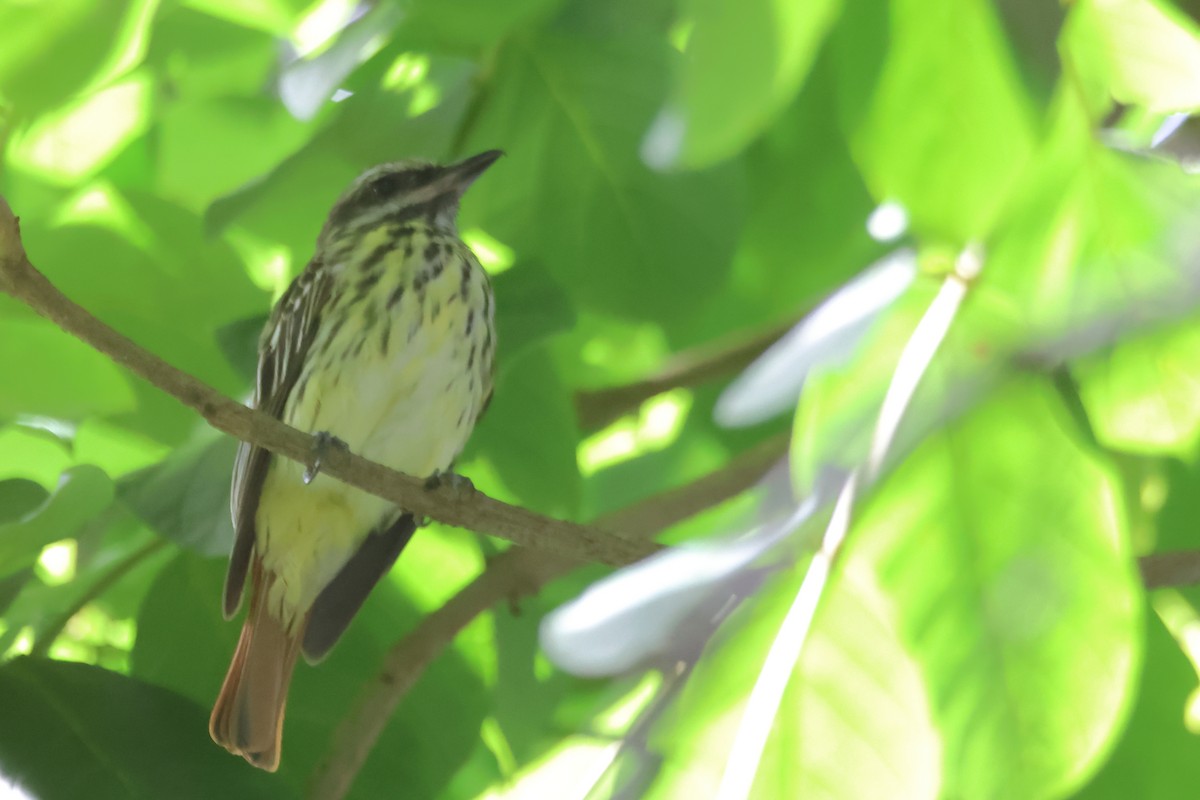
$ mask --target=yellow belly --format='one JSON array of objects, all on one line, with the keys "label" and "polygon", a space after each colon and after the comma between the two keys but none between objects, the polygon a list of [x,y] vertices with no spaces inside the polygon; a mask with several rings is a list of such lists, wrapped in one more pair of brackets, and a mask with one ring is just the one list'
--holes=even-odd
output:
[{"label": "yellow belly", "polygon": [[[409,290],[389,308],[390,283],[412,282],[412,264],[398,264],[385,272],[371,298],[376,319],[364,340],[361,325],[345,324],[331,337],[315,342],[296,391],[285,407],[284,419],[295,427],[312,432],[327,431],[346,443],[353,452],[408,474],[423,477],[449,468],[465,443],[490,389],[491,303],[483,314],[486,277],[474,262],[464,291],[464,272],[457,264],[425,282],[421,292]],[[256,518],[257,543],[265,568],[277,575],[268,607],[290,626],[298,620],[371,531],[394,520],[398,512],[392,504],[321,474],[309,485],[303,483],[304,466],[285,459],[275,459],[267,473]],[[357,276],[345,275],[342,282],[353,287]]]}]

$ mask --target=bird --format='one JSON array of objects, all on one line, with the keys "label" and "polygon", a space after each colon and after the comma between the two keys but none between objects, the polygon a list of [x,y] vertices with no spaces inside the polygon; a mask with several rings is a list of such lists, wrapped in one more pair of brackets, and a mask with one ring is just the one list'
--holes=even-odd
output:
[{"label": "bird", "polygon": [[249,608],[235,652],[211,714],[209,729],[213,741],[257,767],[273,772],[278,769],[288,688],[298,655],[315,664],[329,653],[374,586],[387,573],[420,524],[411,512],[318,472],[321,456],[336,445],[404,473],[434,480],[448,474],[492,396],[495,346],[494,303],[489,277],[456,230],[459,203],[469,186],[502,155],[493,149],[447,166],[413,159],[380,164],[361,173],[335,202],[317,238],[314,256],[278,300],[260,336],[252,406],[316,437],[309,465],[274,456],[257,445],[241,442],[233,469],[231,508],[235,534],[221,604],[226,620],[236,616],[249,578]]}]

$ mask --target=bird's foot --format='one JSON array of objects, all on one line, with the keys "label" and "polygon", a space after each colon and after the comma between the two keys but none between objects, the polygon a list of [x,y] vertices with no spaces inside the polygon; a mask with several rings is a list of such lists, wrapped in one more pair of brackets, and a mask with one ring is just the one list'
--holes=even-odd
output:
[{"label": "bird's foot", "polygon": [[435,491],[444,487],[449,489],[459,496],[470,494],[474,492],[475,488],[472,482],[468,477],[452,471],[437,471],[425,479],[424,488],[428,491]]},{"label": "bird's foot", "polygon": [[310,454],[310,460],[303,475],[303,481],[306,485],[311,483],[319,473],[322,461],[333,450],[349,451],[348,444],[327,431],[319,431],[314,434],[314,445]]}]

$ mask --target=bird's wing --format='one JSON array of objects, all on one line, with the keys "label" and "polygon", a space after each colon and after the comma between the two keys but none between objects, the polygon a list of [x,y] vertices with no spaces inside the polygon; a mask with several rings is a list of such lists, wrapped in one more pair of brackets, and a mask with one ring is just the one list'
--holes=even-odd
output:
[{"label": "bird's wing", "polygon": [[358,549],[320,593],[313,604],[304,635],[302,651],[308,663],[315,663],[323,659],[338,640],[373,588],[391,568],[417,528],[416,521],[412,514],[402,513],[393,521],[387,523],[369,534]]},{"label": "bird's wing", "polygon": [[[310,349],[319,329],[320,315],[327,305],[330,291],[329,271],[315,258],[289,287],[275,307],[259,342],[259,355],[254,406],[273,417],[281,419],[288,398],[301,374]],[[231,494],[231,506],[235,535],[224,589],[223,610],[226,619],[235,615],[240,604],[244,585],[256,537],[255,518],[263,485],[271,459],[271,452],[243,441],[239,447],[234,467]]]}]

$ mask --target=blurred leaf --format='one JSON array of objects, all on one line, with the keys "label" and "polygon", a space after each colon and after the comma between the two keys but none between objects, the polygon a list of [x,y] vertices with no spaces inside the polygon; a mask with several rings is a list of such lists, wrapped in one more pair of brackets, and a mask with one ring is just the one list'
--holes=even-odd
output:
[{"label": "blurred leaf", "polygon": [[201,210],[218,197],[235,190],[273,168],[307,141],[312,132],[269,98],[232,98],[184,100],[170,104],[159,119],[156,184],[165,195],[176,199],[193,209]]},{"label": "blurred leaf", "polygon": [[285,36],[290,33],[300,14],[310,4],[305,0],[189,0],[189,6],[217,17],[231,21],[238,25],[260,30],[280,36]]},{"label": "blurred leaf", "polygon": [[0,373],[13,376],[27,376],[23,380],[7,382],[0,396],[0,415],[32,414],[77,420],[91,414],[110,414],[133,407],[133,395],[122,371],[106,357],[48,322],[0,318]]},{"label": "blurred leaf", "polygon": [[518,29],[536,27],[540,21],[550,16],[566,0],[510,0],[501,4],[489,0],[417,0],[409,3],[408,14],[402,23],[400,33],[406,41],[420,47],[425,45],[452,50],[482,47],[500,42]]},{"label": "blurred leaf", "polygon": [[818,613],[810,637],[798,663],[766,747],[754,789],[755,797],[797,797],[829,792],[829,796],[849,798],[900,796],[912,799],[941,797],[944,746],[931,714],[929,692],[918,665],[900,637],[895,612],[875,577],[849,563],[831,590],[826,604]]},{"label": "blurred leaf", "polygon": [[1052,394],[1036,382],[1016,383],[943,434],[930,439],[889,478],[866,507],[845,557],[870,558],[895,606],[900,630],[923,674],[945,750],[943,792],[968,797],[1057,796],[1074,789],[1098,767],[1127,712],[1141,654],[1141,587],[1131,563],[1119,492],[1111,474],[1066,433],[1070,424]]},{"label": "blurred leaf", "polygon": [[0,575],[6,575],[35,563],[43,547],[51,543],[74,536],[77,530],[112,503],[114,492],[112,481],[101,469],[84,464],[64,472],[55,491],[37,508],[12,521],[0,525]]},{"label": "blurred leaf", "polygon": [[258,355],[258,341],[269,317],[268,313],[264,312],[245,319],[233,321],[217,329],[215,333],[217,345],[229,363],[248,386],[253,384],[257,373]]},{"label": "blurred leaf", "polygon": [[119,497],[129,508],[158,533],[201,555],[214,556],[227,554],[233,542],[233,530],[230,513],[230,485],[237,444],[234,439],[206,430],[158,464],[129,476],[119,484]]},{"label": "blurred leaf", "polygon": [[20,658],[0,667],[0,691],[5,697],[5,725],[0,728],[0,768],[7,779],[41,797],[133,798],[208,798],[229,793],[248,798],[275,798],[291,796],[279,780],[231,759],[208,739],[203,709],[179,695],[93,666]]},{"label": "blurred leaf", "polygon": [[[891,608],[876,582],[859,564],[844,562],[846,567],[833,583],[819,611],[772,728],[752,796],[764,798],[818,796],[836,798],[891,796],[910,798],[938,797],[941,748],[918,667],[901,642]],[[696,786],[716,787],[729,765],[729,751],[763,660],[785,617],[805,572],[802,564],[783,571],[752,600],[736,610],[704,654],[679,697],[652,734],[651,747],[667,759],[647,798],[683,798]]]},{"label": "blurred leaf", "polygon": [[[259,97],[278,60],[278,44],[272,35],[221,19],[182,4],[168,3],[157,14],[147,60],[156,67],[173,93],[189,100],[240,95]],[[223,3],[227,8],[246,7],[242,2]]]},{"label": "blurred leaf", "polygon": [[[746,320],[795,319],[801,311],[885,253],[885,245],[872,239],[865,224],[875,204],[867,190],[838,120],[839,82],[847,70],[828,51],[817,60],[797,99],[780,113],[771,127],[745,152],[748,215],[734,260],[729,291],[712,298],[693,318],[687,332],[697,331],[697,342],[745,327]],[[721,325],[707,332],[698,330],[705,323]],[[877,7],[868,12],[857,16],[875,18]],[[863,59],[862,47],[856,47],[856,59]],[[844,16],[838,26],[850,24]]]},{"label": "blurred leaf", "polygon": [[897,201],[907,209],[915,230],[961,243],[987,234],[1033,145],[1029,111],[991,5],[957,0],[896,0],[892,5],[892,31],[886,63],[868,117],[855,138],[855,151],[877,199]]},{"label": "blurred leaf", "polygon": [[[1087,25],[1087,46],[1073,48],[1071,52],[1078,57],[1086,58],[1105,75],[1113,98],[1122,103],[1140,105],[1156,112],[1190,111],[1200,107],[1200,29],[1195,22],[1170,4],[1151,0],[1087,0],[1076,10],[1077,24]],[[1072,42],[1081,43],[1081,37],[1074,36]]]},{"label": "blurred leaf", "polygon": [[[88,224],[70,224],[49,228],[40,225],[22,226],[26,245],[46,274],[68,296],[108,324],[177,367],[225,391],[242,387],[212,343],[213,332],[219,325],[263,308],[262,293],[251,284],[230,246],[204,240],[199,218],[174,204],[134,191],[128,196],[108,195],[114,219]],[[68,391],[63,393],[81,400],[94,392]],[[104,268],[80,268],[99,263]],[[94,359],[104,358],[89,350]],[[56,364],[52,356],[44,361]]]},{"label": "blurred leaf", "polygon": [[1080,800],[1125,800],[1132,797],[1167,798],[1177,795],[1182,787],[1191,786],[1200,780],[1200,765],[1188,755],[1194,753],[1197,741],[1196,733],[1187,729],[1184,723],[1185,711],[1197,689],[1196,672],[1176,642],[1151,611],[1146,616],[1146,655],[1135,705],[1128,724],[1110,759],[1076,796]]},{"label": "blurred leaf", "polygon": [[798,3],[781,0],[702,0],[695,4],[683,65],[676,80],[673,100],[661,111],[643,140],[642,152],[646,162],[661,169],[676,166],[696,168],[710,165],[736,154],[757,137],[799,89],[826,32],[840,11],[840,0]]},{"label": "blurred leaf", "polygon": [[728,427],[739,427],[758,423],[794,408],[809,371],[817,365],[841,365],[852,355],[877,318],[902,296],[917,276],[916,254],[909,250],[901,250],[874,264],[839,289],[748,366],[722,394],[714,412],[718,422]]},{"label": "blurred leaf", "polygon": [[76,462],[93,464],[102,469],[111,477],[119,478],[129,472],[146,467],[159,461],[169,453],[169,447],[133,431],[94,418],[83,421],[78,427],[72,443]]},{"label": "blurred leaf", "polygon": [[575,321],[575,313],[564,290],[542,266],[535,262],[524,262],[492,279],[495,301],[499,360],[498,369],[503,370],[510,363],[514,363],[525,349],[554,334],[570,329]]},{"label": "blurred leaf", "polygon": [[43,504],[49,496],[48,492],[38,483],[27,479],[11,479],[0,481],[0,523],[8,523],[25,516]]},{"label": "blurred leaf", "polygon": [[1195,455],[1200,432],[1200,404],[1196,401],[1200,380],[1200,325],[1191,322],[1120,343],[1112,352],[1084,360],[1075,372],[1090,420],[1100,441],[1116,450],[1187,457]]},{"label": "blurred leaf", "polygon": [[547,34],[539,39],[513,42],[502,53],[497,80],[470,137],[468,150],[503,147],[508,154],[468,195],[463,216],[513,246],[521,256],[540,259],[556,276],[578,305],[625,317],[657,319],[683,315],[698,300],[716,292],[726,272],[742,217],[743,195],[739,171],[735,166],[699,173],[664,176],[652,173],[637,159],[637,142],[662,95],[670,54],[663,42],[636,35],[606,38]]},{"label": "blurred leaf", "polygon": [[482,453],[494,466],[502,481],[521,502],[543,513],[571,518],[577,512],[581,499],[581,479],[576,460],[576,447],[579,437],[571,395],[544,351],[532,351],[510,364],[499,377],[491,404],[472,438],[471,451]]},{"label": "blurred leaf", "polygon": [[85,95],[37,119],[13,138],[10,155],[12,161],[55,183],[77,183],[93,176],[116,158],[122,150],[143,135],[149,126],[154,98],[149,75],[138,73],[96,91]]},{"label": "blurred leaf", "polygon": [[338,32],[331,43],[317,55],[294,62],[285,68],[279,80],[280,99],[291,114],[302,120],[309,120],[329,100],[345,78],[364,60],[374,54],[387,40],[396,24],[404,16],[398,4],[386,2],[370,7]]},{"label": "blurred leaf", "polygon": [[0,54],[0,94],[27,116],[36,115],[63,102],[88,84],[114,55],[114,46],[125,43],[125,38],[120,34],[134,16],[141,13],[145,1],[133,3],[121,0],[100,4],[87,0],[64,0],[49,14],[37,3],[5,3],[0,6],[0,29],[6,31],[5,46]]},{"label": "blurred leaf", "polygon": [[548,677],[540,676],[537,661],[539,652],[536,620],[542,615],[523,602],[520,617],[502,610],[493,614],[491,620],[494,630],[496,673],[495,707],[493,713],[518,764],[527,763],[543,751],[551,740],[546,729],[553,723],[558,704],[566,694],[566,682],[560,673]]}]

